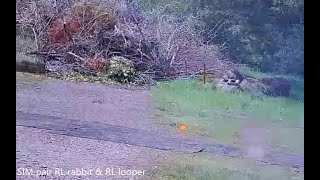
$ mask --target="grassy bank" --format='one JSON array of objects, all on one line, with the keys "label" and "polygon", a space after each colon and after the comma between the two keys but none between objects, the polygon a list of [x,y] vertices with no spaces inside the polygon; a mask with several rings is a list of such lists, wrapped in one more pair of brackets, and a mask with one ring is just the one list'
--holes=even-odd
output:
[{"label": "grassy bank", "polygon": [[196,155],[192,157],[180,154],[176,154],[177,158],[167,165],[167,166],[160,169],[153,179],[158,180],[275,180],[273,179],[282,180],[289,180],[293,179],[300,180],[304,179],[303,170],[294,169],[283,167],[258,164],[252,161],[243,159],[232,159],[209,155]]},{"label": "grassy bank", "polygon": [[[187,124],[188,128],[185,134],[187,136],[203,136],[223,144],[230,144],[240,147],[239,135],[243,129],[248,128],[248,122],[254,127],[258,127],[269,132],[266,142],[270,145],[288,152],[304,153],[304,128],[297,128],[304,120],[304,102],[290,98],[259,96],[244,92],[226,93],[217,89],[211,84],[204,85],[196,80],[176,80],[174,81],[160,82],[152,88],[154,122],[163,127],[176,131],[178,122]],[[233,159],[203,154],[191,155],[176,154],[169,158],[171,162],[160,168],[154,178],[158,180],[213,180],[255,180],[259,179],[263,180],[276,179],[282,180],[297,179],[304,179],[303,170],[295,170],[283,167],[257,164],[251,160],[245,159]]]},{"label": "grassy bank", "polygon": [[[204,85],[199,82],[192,80],[176,80],[167,82],[159,82],[152,90],[155,109],[154,113],[156,118],[156,122],[174,130],[177,123],[184,123],[188,124],[188,135],[196,135],[209,137],[218,142],[228,144],[237,144],[237,134],[246,126],[248,121],[255,124],[255,126],[267,129],[271,132],[270,139],[274,146],[280,147],[293,152],[303,152],[303,129],[296,129],[303,123],[304,117],[304,103],[296,100],[280,97],[275,97],[259,96],[244,92],[228,93],[216,89],[210,84]],[[296,137],[293,142],[292,136]]]}]

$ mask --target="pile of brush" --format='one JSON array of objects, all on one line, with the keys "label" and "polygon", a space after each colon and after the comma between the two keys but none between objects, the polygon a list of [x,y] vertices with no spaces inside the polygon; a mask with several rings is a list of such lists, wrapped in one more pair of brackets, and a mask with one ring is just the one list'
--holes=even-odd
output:
[{"label": "pile of brush", "polygon": [[[46,70],[50,72],[63,73],[67,73],[71,71],[75,71],[83,74],[95,76],[102,73],[106,73],[105,68],[112,59],[124,59],[133,64],[134,71],[138,71],[139,73],[133,73],[129,72],[130,76],[136,74],[137,77],[129,79],[121,74],[112,76],[118,78],[123,77],[124,79],[119,81],[137,80],[142,74],[152,79],[163,78],[168,64],[163,63],[159,54],[156,43],[147,41],[144,36],[139,26],[139,21],[135,18],[131,18],[123,19],[114,12],[112,8],[105,7],[98,4],[88,3],[76,3],[62,10],[63,13],[55,13],[49,14],[40,10],[51,8],[40,6],[35,2],[23,3],[19,0],[16,5],[22,8],[22,4],[27,7],[17,14],[17,29],[30,29],[31,32],[37,46],[37,50],[26,54],[38,56],[46,65]],[[133,22],[124,22],[129,19]],[[28,17],[22,16],[28,13]],[[119,29],[125,27],[127,25],[127,29]],[[132,17],[136,16],[132,13]],[[129,29],[132,32],[128,33]]]}]

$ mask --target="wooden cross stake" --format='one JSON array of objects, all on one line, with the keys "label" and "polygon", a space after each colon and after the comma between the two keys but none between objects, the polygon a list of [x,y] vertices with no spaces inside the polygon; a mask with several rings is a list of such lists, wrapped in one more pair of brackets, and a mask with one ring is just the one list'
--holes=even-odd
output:
[{"label": "wooden cross stake", "polygon": [[202,76],[203,74],[203,81],[205,85],[206,83],[206,76],[209,75],[214,75],[214,73],[206,72],[206,66],[204,63],[203,69],[204,67],[203,71]]}]

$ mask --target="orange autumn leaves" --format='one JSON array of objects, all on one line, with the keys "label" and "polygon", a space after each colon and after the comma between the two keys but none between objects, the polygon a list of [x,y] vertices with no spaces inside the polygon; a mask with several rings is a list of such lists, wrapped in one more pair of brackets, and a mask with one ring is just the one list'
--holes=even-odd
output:
[{"label": "orange autumn leaves", "polygon": [[88,58],[86,61],[85,66],[89,68],[91,70],[100,70],[104,67],[109,65],[110,63],[110,61],[102,58]]},{"label": "orange autumn leaves", "polygon": [[49,36],[52,43],[59,43],[64,44],[72,41],[72,37],[77,33],[80,31],[80,24],[78,21],[73,18],[67,17],[62,18],[64,19],[57,19],[53,21],[51,27],[48,31],[48,36]]},{"label": "orange autumn leaves", "polygon": [[55,19],[51,22],[50,27],[47,32],[51,43],[56,44],[56,43],[60,44],[64,44],[72,42],[74,35],[81,33],[81,37],[87,35],[92,36],[97,29],[107,27],[112,28],[115,26],[116,22],[113,11],[114,10],[103,8],[97,5],[89,3],[77,3],[69,9],[66,13],[67,15],[63,17]]}]

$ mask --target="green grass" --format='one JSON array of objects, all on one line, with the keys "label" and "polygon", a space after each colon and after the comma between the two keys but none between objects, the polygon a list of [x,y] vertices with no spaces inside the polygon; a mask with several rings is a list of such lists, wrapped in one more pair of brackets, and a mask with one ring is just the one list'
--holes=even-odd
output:
[{"label": "green grass", "polygon": [[264,117],[266,117],[266,120],[271,122],[282,122],[292,124],[298,123],[303,117],[303,102],[281,97],[271,97],[255,95],[249,93],[243,92],[227,93],[216,89],[210,85],[203,85],[192,80],[175,80],[177,81],[163,82],[158,83],[152,90],[153,97],[154,97],[162,108],[175,113],[178,116],[197,116],[201,118],[209,116],[212,109],[230,110],[238,112],[243,112]]},{"label": "green grass", "polygon": [[244,159],[234,159],[215,156],[209,155],[199,155],[191,157],[185,156],[187,155],[177,154],[175,158],[166,167],[162,167],[158,170],[153,179],[156,180],[271,180],[275,179],[279,180],[304,179],[303,174],[303,169],[299,173],[295,173],[289,168],[274,166],[258,164],[252,161]]},{"label": "green grass", "polygon": [[[240,147],[239,138],[239,134],[246,126],[247,121],[252,122],[261,129],[270,130],[270,136],[267,137],[271,146],[276,147],[288,152],[304,153],[304,130],[295,127],[303,121],[304,115],[304,103],[301,101],[280,97],[270,97],[241,92],[227,93],[216,89],[214,85],[209,83],[205,85],[195,80],[177,80],[173,81],[160,82],[151,89],[154,109],[155,122],[174,131],[177,131],[176,125],[179,123],[186,123],[188,127],[185,136],[205,136],[219,143],[226,144],[231,144]],[[289,168],[277,166],[257,164],[255,161],[248,159],[235,159],[216,156],[210,154],[202,153],[194,155],[180,153],[180,154],[171,154],[164,166],[160,166],[153,178],[155,180],[265,180],[276,180],[304,179],[304,173],[303,169],[296,172]]]},{"label": "green grass", "polygon": [[[276,146],[292,152],[303,152],[303,144],[304,146],[303,136],[304,130],[295,128],[303,121],[304,115],[304,103],[296,100],[280,97],[274,97],[260,96],[242,92],[228,93],[215,89],[214,86],[209,84],[205,85],[193,80],[174,80],[176,81],[160,82],[155,86],[151,90],[154,102],[155,109],[154,113],[156,122],[165,126],[173,130],[177,130],[175,124],[184,122],[188,125],[188,131],[187,135],[193,136],[195,135],[208,137],[220,143],[229,144],[237,144],[238,138],[237,136],[245,126],[248,119],[256,124],[254,125],[267,129],[272,129],[270,137],[270,141]],[[295,142],[291,139],[300,140]]]},{"label": "green grass", "polygon": [[242,66],[238,68],[239,71],[244,74],[248,76],[251,76],[257,78],[271,77],[275,75],[264,73],[262,72],[253,68],[251,68],[246,66]]}]

